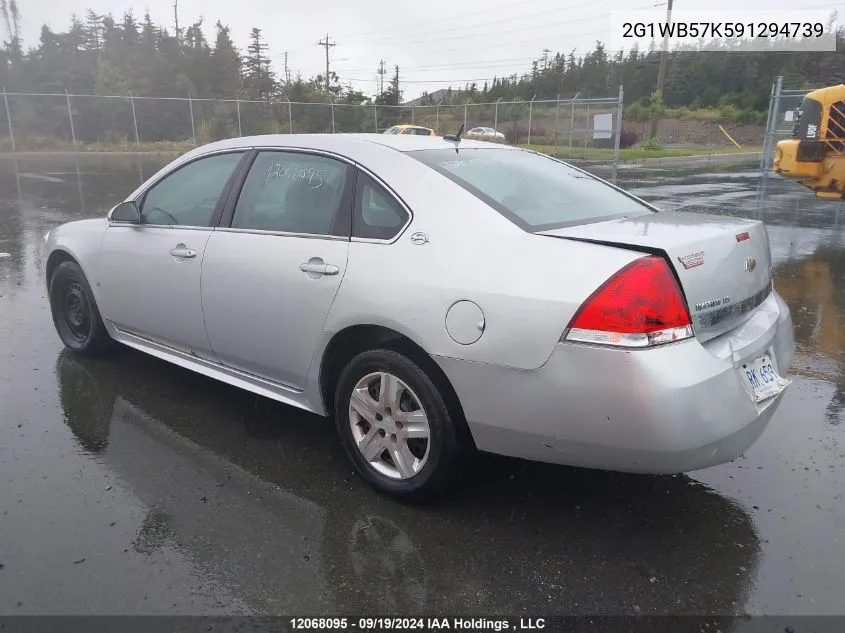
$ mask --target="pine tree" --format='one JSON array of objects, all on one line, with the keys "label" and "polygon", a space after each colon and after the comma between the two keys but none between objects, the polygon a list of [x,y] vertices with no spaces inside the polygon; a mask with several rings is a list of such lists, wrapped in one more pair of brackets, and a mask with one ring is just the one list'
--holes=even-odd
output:
[{"label": "pine tree", "polygon": [[240,57],[230,37],[230,28],[217,21],[216,26],[216,36],[214,49],[211,56],[214,73],[211,83],[211,90],[212,96],[229,99],[234,98],[240,88]]},{"label": "pine tree", "polygon": [[250,99],[268,99],[273,92],[275,83],[273,75],[269,67],[269,59],[266,54],[269,46],[263,41],[261,29],[253,28],[250,35],[250,43],[247,48],[247,55],[244,61],[244,84]]}]

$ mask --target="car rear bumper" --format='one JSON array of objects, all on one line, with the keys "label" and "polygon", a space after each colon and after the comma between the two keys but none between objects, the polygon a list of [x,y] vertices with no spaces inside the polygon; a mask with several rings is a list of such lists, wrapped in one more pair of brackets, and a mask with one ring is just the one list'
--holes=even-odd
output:
[{"label": "car rear bumper", "polygon": [[478,449],[532,460],[612,470],[652,473],[687,472],[736,459],[762,434],[785,393],[755,404],[741,382],[739,370],[743,363],[771,351],[780,375],[785,375],[795,349],[789,307],[773,292],[748,321],[733,331],[705,343],[690,340],[646,350],[623,350],[560,342],[549,360],[537,370],[527,371],[442,357],[435,357],[456,390]]}]

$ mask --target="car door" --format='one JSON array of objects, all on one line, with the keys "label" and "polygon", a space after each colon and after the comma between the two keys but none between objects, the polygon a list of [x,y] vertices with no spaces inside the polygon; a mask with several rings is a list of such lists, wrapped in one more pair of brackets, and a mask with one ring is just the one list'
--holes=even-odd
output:
[{"label": "car door", "polygon": [[211,356],[203,321],[200,287],[200,270],[207,241],[222,210],[222,195],[246,153],[242,151],[215,154],[194,160],[167,174],[142,193],[137,200],[141,217],[140,224],[110,222],[102,241],[98,282],[102,316],[121,329],[187,353],[207,358]]},{"label": "car door", "polygon": [[349,242],[354,171],[351,165],[335,157],[319,153],[274,150],[257,152],[236,201],[229,204],[223,220],[207,244],[202,273],[202,299],[206,328],[212,350],[221,362],[236,369],[297,389],[303,389],[310,364],[328,312],[338,290],[346,268]]}]

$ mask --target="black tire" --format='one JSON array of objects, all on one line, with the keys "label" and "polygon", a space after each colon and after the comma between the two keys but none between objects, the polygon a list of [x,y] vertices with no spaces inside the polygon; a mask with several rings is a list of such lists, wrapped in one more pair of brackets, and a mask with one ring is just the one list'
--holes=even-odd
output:
[{"label": "black tire", "polygon": [[[335,393],[335,420],[342,445],[358,471],[368,483],[381,492],[400,499],[413,502],[427,501],[443,490],[445,486],[455,481],[472,451],[459,427],[464,424],[457,407],[450,405],[448,391],[438,387],[438,381],[427,374],[415,361],[400,353],[387,349],[376,349],[360,353],[349,362],[340,374]],[[363,455],[353,434],[349,410],[352,393],[357,384],[368,375],[379,372],[388,372],[403,382],[413,393],[427,416],[429,431],[427,456],[419,471],[405,479],[392,478],[378,471]]]},{"label": "black tire", "polygon": [[49,287],[49,298],[53,321],[59,336],[65,346],[75,353],[92,356],[101,355],[112,350],[116,345],[106,329],[101,317],[89,284],[82,270],[76,262],[66,261],[58,265],[51,276]]}]

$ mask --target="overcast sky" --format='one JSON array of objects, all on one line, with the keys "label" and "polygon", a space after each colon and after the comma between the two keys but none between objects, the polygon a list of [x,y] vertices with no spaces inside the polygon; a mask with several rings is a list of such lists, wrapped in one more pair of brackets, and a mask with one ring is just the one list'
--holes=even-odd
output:
[{"label": "overcast sky", "polygon": [[[235,44],[245,51],[251,27],[262,28],[276,72],[281,73],[283,54],[287,49],[290,68],[306,77],[325,70],[325,50],[316,43],[327,34],[336,45],[330,49],[331,67],[342,81],[370,94],[375,90],[379,60],[383,58],[392,75],[393,66],[399,64],[404,100],[450,85],[457,86],[473,80],[481,86],[486,78],[524,72],[544,48],[565,53],[574,48],[580,53],[592,48],[596,40],[610,41],[610,11],[665,7],[665,0],[442,0],[389,1],[374,0],[179,0],[180,27],[203,17],[206,35],[213,43],[214,23],[218,20],[230,26]],[[73,12],[83,17],[89,8],[98,13],[112,13],[117,19],[130,7],[139,19],[149,10],[153,20],[173,30],[173,0],[19,0],[25,46],[36,44],[42,22],[59,31],[66,30]],[[808,0],[807,6],[787,0],[676,0],[675,8],[712,10],[717,20],[720,10],[839,8],[840,22],[845,15],[845,0]]]}]

